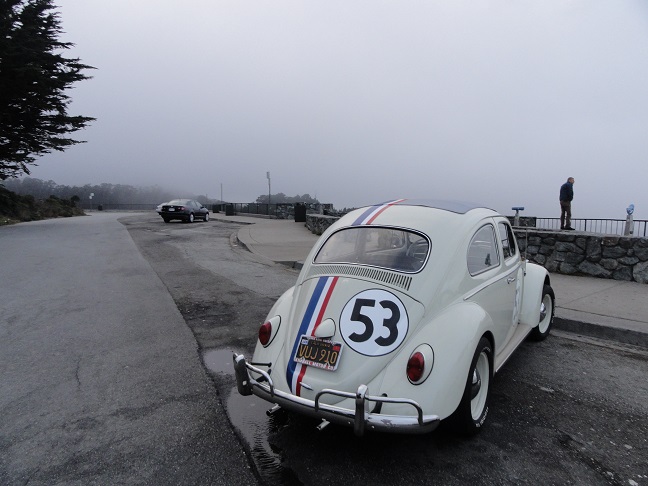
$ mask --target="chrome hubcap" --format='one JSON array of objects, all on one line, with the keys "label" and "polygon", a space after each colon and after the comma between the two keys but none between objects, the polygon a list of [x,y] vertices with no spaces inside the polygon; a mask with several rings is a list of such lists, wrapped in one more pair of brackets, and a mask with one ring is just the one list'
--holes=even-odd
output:
[{"label": "chrome hubcap", "polygon": [[471,400],[472,400],[476,397],[480,390],[481,386],[481,379],[478,371],[475,369],[473,373],[471,389]]},{"label": "chrome hubcap", "polygon": [[479,356],[472,376],[471,385],[471,400],[470,405],[472,418],[475,420],[479,420],[486,406],[486,401],[489,387],[490,367],[488,356],[485,352],[481,352]]},{"label": "chrome hubcap", "polygon": [[544,302],[544,300],[541,304],[540,309],[540,321],[542,321],[546,318],[547,312],[546,306]]}]

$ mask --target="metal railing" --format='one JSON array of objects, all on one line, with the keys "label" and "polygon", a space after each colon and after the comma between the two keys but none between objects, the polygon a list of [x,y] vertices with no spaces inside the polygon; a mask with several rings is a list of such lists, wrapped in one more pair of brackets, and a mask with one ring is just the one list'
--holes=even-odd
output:
[{"label": "metal railing", "polygon": [[[594,233],[617,235],[623,236],[625,230],[626,220],[620,219],[602,219],[580,218],[571,218],[571,224],[575,230]],[[541,229],[560,230],[560,218],[541,218],[537,217],[535,228]],[[640,236],[645,237],[648,233],[648,220],[634,220],[632,236]]]},{"label": "metal railing", "polygon": [[[225,212],[228,205],[235,214],[250,214],[266,216],[282,219],[290,219],[294,218],[295,212],[295,203],[260,204],[258,203],[223,203],[213,204],[209,203],[204,205],[213,211],[220,211]],[[140,204],[140,203],[91,203],[87,201],[77,202],[78,207],[85,210],[131,210],[140,211],[155,210],[158,205],[157,203]],[[318,213],[321,211],[325,213],[333,208],[332,204],[304,204],[307,213]]]},{"label": "metal railing", "polygon": [[[236,214],[246,214],[263,215],[279,219],[293,219],[295,216],[295,203],[260,204],[258,203],[225,203],[221,204],[215,204],[220,208],[217,210],[225,212],[230,205],[232,211]],[[332,208],[332,204],[304,204],[307,213],[318,213],[321,211],[325,213]]]},{"label": "metal railing", "polygon": [[292,204],[270,204],[248,203],[232,203],[228,204],[222,204],[223,208],[228,205],[232,206],[234,213],[239,214],[245,214],[264,215],[284,219],[288,219],[294,217],[294,209]]},{"label": "metal railing", "polygon": [[76,204],[82,209],[87,210],[107,210],[142,211],[151,210],[155,210],[158,204],[125,204],[103,203],[96,203],[80,202]]}]

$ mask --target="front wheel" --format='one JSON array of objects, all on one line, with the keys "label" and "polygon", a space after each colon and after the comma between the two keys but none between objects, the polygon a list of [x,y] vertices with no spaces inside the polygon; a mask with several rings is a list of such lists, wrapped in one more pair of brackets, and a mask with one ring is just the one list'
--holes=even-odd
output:
[{"label": "front wheel", "polygon": [[488,339],[482,337],[474,353],[462,398],[457,410],[449,417],[448,421],[454,430],[465,435],[474,435],[480,431],[487,417],[491,382],[493,377],[492,362],[492,347]]},{"label": "front wheel", "polygon": [[542,341],[549,335],[553,322],[555,310],[555,298],[554,293],[550,285],[545,284],[543,287],[543,293],[539,311],[539,322],[537,326],[533,328],[530,334],[530,339],[537,341]]}]

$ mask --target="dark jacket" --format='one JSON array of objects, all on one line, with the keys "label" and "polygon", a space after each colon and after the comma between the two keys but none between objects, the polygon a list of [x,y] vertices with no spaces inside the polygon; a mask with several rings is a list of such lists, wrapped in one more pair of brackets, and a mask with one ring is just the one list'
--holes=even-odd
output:
[{"label": "dark jacket", "polygon": [[573,199],[573,184],[569,182],[566,182],[561,186],[559,200],[562,201],[572,201]]}]

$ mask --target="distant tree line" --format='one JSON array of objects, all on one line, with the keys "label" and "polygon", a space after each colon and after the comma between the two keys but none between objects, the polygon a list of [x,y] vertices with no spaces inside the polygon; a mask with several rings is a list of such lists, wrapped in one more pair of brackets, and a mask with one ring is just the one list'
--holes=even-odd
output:
[{"label": "distant tree line", "polygon": [[[5,188],[17,194],[33,196],[36,200],[44,200],[52,196],[64,200],[71,200],[80,201],[83,207],[88,207],[90,193],[94,195],[92,201],[93,205],[102,204],[106,205],[133,204],[158,204],[178,198],[193,198],[206,205],[222,202],[220,200],[208,198],[207,196],[173,192],[158,186],[144,187],[136,187],[129,185],[103,183],[98,185],[71,186],[58,184],[51,180],[45,181],[37,178],[25,177],[21,179],[9,179],[2,182]],[[286,203],[300,203],[319,204],[319,201],[308,194],[292,196],[288,196],[283,193],[271,195],[271,204]],[[268,204],[268,195],[261,195],[254,202],[258,204]]]},{"label": "distant tree line", "polygon": [[[53,196],[62,199],[72,200],[75,196],[87,207],[90,194],[94,194],[92,204],[158,204],[179,197],[177,193],[156,186],[148,187],[136,187],[128,185],[103,183],[99,185],[70,186],[56,184],[53,180],[45,181],[35,178],[27,177],[20,179],[10,179],[3,182],[4,186],[9,190],[22,195],[30,195],[39,200],[43,200]],[[205,196],[194,197],[204,204],[209,202]]]},{"label": "distant tree line", "polygon": [[[296,203],[300,203],[319,204],[319,201],[308,194],[292,196],[288,196],[281,192],[270,196],[270,203],[273,204]],[[262,195],[257,198],[255,202],[258,204],[268,204],[268,195]]]}]

